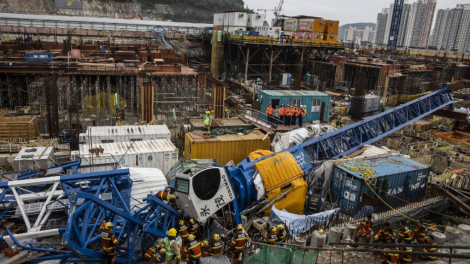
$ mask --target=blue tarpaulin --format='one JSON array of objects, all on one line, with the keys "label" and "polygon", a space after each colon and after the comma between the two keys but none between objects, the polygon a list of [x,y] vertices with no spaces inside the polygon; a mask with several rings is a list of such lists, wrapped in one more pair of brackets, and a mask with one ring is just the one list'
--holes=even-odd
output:
[{"label": "blue tarpaulin", "polygon": [[292,236],[297,236],[308,231],[312,226],[322,224],[331,218],[337,213],[339,212],[339,208],[311,215],[298,215],[290,213],[284,210],[277,210],[273,205],[269,218],[270,221],[276,224],[284,224]]}]

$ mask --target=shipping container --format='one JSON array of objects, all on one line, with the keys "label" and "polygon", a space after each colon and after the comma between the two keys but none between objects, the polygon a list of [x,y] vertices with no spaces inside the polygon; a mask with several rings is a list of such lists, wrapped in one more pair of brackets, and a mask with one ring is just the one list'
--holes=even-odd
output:
[{"label": "shipping container", "polygon": [[214,14],[214,18],[213,25],[216,26],[223,26],[224,24],[224,13],[216,13],[218,14]]},{"label": "shipping container", "polygon": [[[389,207],[384,204],[381,199],[394,208],[407,204],[401,200],[403,200],[409,203],[420,201],[425,195],[429,171],[429,167],[402,156],[389,156],[391,157],[348,161],[343,164],[339,163],[334,165],[331,187],[330,187],[333,202],[337,203],[341,211],[349,215],[355,215],[364,205],[373,206],[375,213],[382,211],[389,210]],[[353,169],[352,168],[360,166],[370,167],[374,175],[368,177],[369,184],[367,184],[361,172]]]},{"label": "shipping container", "polygon": [[338,40],[337,41],[338,36],[337,34],[329,33],[325,33],[324,38],[325,41],[333,42],[337,42]]},{"label": "shipping container", "polygon": [[13,167],[15,171],[25,171],[31,169],[31,170],[46,169],[53,165],[54,151],[54,147],[23,147],[13,161]]},{"label": "shipping container", "polygon": [[225,28],[226,26],[233,27],[246,27],[247,25],[247,20],[248,16],[247,13],[241,12],[226,12],[228,13],[223,13],[223,24],[222,24]]},{"label": "shipping container", "polygon": [[260,33],[258,34],[261,36],[267,36],[277,38],[279,38],[281,33],[281,28],[279,27],[274,27],[262,26],[260,27],[256,27],[255,30]]},{"label": "shipping container", "polygon": [[351,102],[351,109],[357,109],[356,105],[356,102],[362,102],[363,105],[361,109],[363,114],[364,113],[370,113],[374,112],[379,111],[380,105],[380,97],[375,95],[365,95],[367,96],[363,96],[365,100],[356,100],[360,98],[354,98]]},{"label": "shipping container", "polygon": [[[85,144],[80,145],[80,150],[72,152],[72,159],[81,158],[82,160],[81,165],[86,167],[80,168],[81,173],[110,170],[117,166],[122,168],[129,167],[154,168],[162,169],[163,173],[167,173],[178,160],[178,150],[169,139],[158,139],[156,140],[110,143],[89,145]],[[98,168],[88,166],[98,164],[104,165]],[[99,154],[90,154],[90,148],[94,152],[99,152]]]},{"label": "shipping container", "polygon": [[189,132],[185,135],[184,156],[187,159],[215,159],[215,162],[220,165],[225,165],[232,160],[236,164],[237,164],[247,157],[251,152],[259,150],[270,150],[270,138],[265,134],[258,130],[254,130],[250,134],[244,135],[233,134],[229,135],[223,135],[212,138],[203,135],[203,131],[199,131]]},{"label": "shipping container", "polygon": [[171,133],[166,125],[145,125],[141,126],[88,126],[86,134],[86,143],[96,144],[99,143],[114,143],[121,142],[140,141],[160,139],[168,139],[171,137]]},{"label": "shipping container", "polygon": [[265,14],[248,14],[247,20],[247,24],[246,27],[252,28],[259,27],[264,25],[265,18]]},{"label": "shipping container", "polygon": [[339,21],[333,20],[327,20],[326,22],[325,31],[326,33],[331,34],[338,34],[339,30]]},{"label": "shipping container", "polygon": [[270,103],[274,106],[282,104],[285,106],[287,104],[292,105],[297,104],[298,107],[305,104],[307,113],[303,119],[304,122],[310,122],[319,120],[322,122],[327,122],[329,114],[330,107],[331,95],[316,91],[304,91],[282,90],[263,90],[259,92],[260,111],[264,113]]}]

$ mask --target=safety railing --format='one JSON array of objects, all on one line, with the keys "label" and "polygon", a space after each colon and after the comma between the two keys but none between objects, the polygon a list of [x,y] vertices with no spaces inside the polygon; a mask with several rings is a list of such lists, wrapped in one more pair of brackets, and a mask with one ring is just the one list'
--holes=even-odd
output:
[{"label": "safety railing", "polygon": [[243,117],[257,124],[265,127],[269,129],[269,130],[273,128],[276,129],[278,126],[278,124],[282,124],[282,120],[272,117],[270,118],[274,121],[273,122],[269,121],[267,121],[268,117],[268,115],[257,110],[251,108],[245,107],[243,110]]}]

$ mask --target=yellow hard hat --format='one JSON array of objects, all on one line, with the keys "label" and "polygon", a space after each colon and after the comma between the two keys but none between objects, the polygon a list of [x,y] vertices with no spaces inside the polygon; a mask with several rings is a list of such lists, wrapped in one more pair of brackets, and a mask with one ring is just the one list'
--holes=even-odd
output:
[{"label": "yellow hard hat", "polygon": [[156,250],[158,251],[161,247],[161,246],[158,241],[157,241],[155,245]]},{"label": "yellow hard hat", "polygon": [[176,199],[176,195],[174,194],[173,193],[170,197],[170,199]]},{"label": "yellow hard hat", "polygon": [[243,228],[242,224],[240,224],[237,226],[237,230],[243,230]]},{"label": "yellow hard hat", "polygon": [[105,228],[106,229],[112,229],[114,225],[113,224],[112,222],[107,222],[107,224],[106,222],[104,226]]},{"label": "yellow hard hat", "polygon": [[169,193],[172,191],[170,190],[172,189],[168,188],[165,190]]},{"label": "yellow hard hat", "polygon": [[219,240],[220,242],[220,236],[218,234],[214,234],[214,241],[218,242]]},{"label": "yellow hard hat", "polygon": [[179,223],[179,225],[184,225],[185,223],[185,221],[184,220],[180,220]]},{"label": "yellow hard hat", "polygon": [[205,111],[206,114],[210,114],[212,112],[209,111]]},{"label": "yellow hard hat", "polygon": [[175,228],[171,228],[168,232],[168,236],[176,237],[177,232]]},{"label": "yellow hard hat", "polygon": [[271,232],[274,232],[272,233],[277,232],[277,228],[276,227],[272,227],[271,230]]},{"label": "yellow hard hat", "polygon": [[195,236],[192,234],[191,233],[188,237],[189,242],[190,241],[194,241],[195,240]]},{"label": "yellow hard hat", "polygon": [[163,248],[159,250],[159,253],[163,255],[164,254],[166,254],[166,250]]},{"label": "yellow hard hat", "polygon": [[189,221],[192,225],[193,224],[195,223],[195,220],[191,218]]},{"label": "yellow hard hat", "polygon": [[285,228],[283,224],[279,224],[278,226],[277,224],[277,229],[284,229]]},{"label": "yellow hard hat", "polygon": [[379,236],[377,233],[374,237],[374,241],[378,241],[379,240]]},{"label": "yellow hard hat", "polygon": [[320,233],[318,234],[323,234],[324,232],[323,228],[322,230],[321,228],[318,232]]},{"label": "yellow hard hat", "polygon": [[208,247],[209,245],[209,241],[205,240],[204,239],[203,244],[204,246]]}]

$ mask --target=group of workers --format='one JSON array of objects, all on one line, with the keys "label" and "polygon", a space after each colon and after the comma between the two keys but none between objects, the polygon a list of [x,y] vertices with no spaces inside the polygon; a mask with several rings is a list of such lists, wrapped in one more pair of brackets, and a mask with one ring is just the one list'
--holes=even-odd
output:
[{"label": "group of workers", "polygon": [[274,245],[279,242],[279,243],[283,243],[285,241],[287,234],[287,232],[284,225],[280,224],[276,226],[278,227],[271,227],[270,230],[265,239],[265,243],[269,244],[270,245]]},{"label": "group of workers", "polygon": [[[187,229],[188,224],[183,219],[179,223],[179,231],[172,227],[168,232],[168,237],[156,243],[145,252],[144,260],[149,262],[177,264],[183,261],[193,264],[197,264],[201,263],[201,258],[212,256],[215,257],[225,253],[225,248],[228,246],[232,256],[232,263],[237,264],[245,245],[249,238],[242,225],[238,225],[235,232],[231,238],[225,235],[214,234],[211,241],[206,240],[200,241],[197,238],[197,231],[194,233],[189,233],[194,230],[188,232]],[[176,241],[176,238],[179,233],[182,239],[182,246],[180,247]]]},{"label": "group of workers", "polygon": [[298,118],[299,127],[303,127],[303,119],[307,112],[304,105],[297,107],[297,104],[294,104],[294,106],[289,106],[288,103],[285,107],[282,103],[279,108],[278,104],[274,109],[270,103],[265,112],[267,116],[269,122],[274,123],[278,125],[280,122],[284,122],[286,126],[295,125]]},{"label": "group of workers", "polygon": [[[401,251],[412,252],[413,248],[411,247],[407,247],[407,244],[417,243],[424,245],[435,245],[433,236],[428,233],[427,228],[418,219],[416,228],[413,233],[407,226],[405,221],[403,220],[399,222],[399,232],[395,235],[389,222],[385,222],[380,228],[374,238],[374,243],[381,243],[392,244],[396,242],[403,246],[395,247],[389,247],[384,250],[389,251]],[[372,216],[370,215],[360,222],[359,228],[355,240],[357,244],[363,236],[367,243],[370,243],[371,236],[373,229]],[[381,253],[380,257],[382,264],[407,263],[412,263],[412,255],[403,254],[397,254],[393,252]],[[419,252],[432,253],[437,253],[438,251],[436,247],[429,246],[431,247],[419,248]],[[434,256],[419,256],[420,259],[428,261],[433,261],[438,258]]]}]

